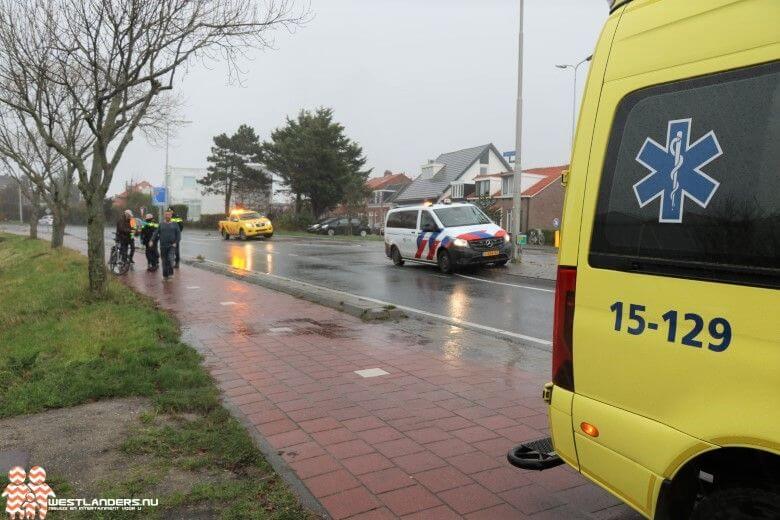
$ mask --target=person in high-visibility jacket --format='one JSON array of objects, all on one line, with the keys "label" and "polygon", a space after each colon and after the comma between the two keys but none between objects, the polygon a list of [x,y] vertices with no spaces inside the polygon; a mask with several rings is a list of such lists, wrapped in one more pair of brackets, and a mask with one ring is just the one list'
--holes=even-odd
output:
[{"label": "person in high-visibility jacket", "polygon": [[[181,232],[183,232],[183,219],[177,216],[174,210],[169,207],[168,210],[172,214],[171,222],[176,223],[179,227],[180,231],[179,238],[181,236]],[[180,263],[180,238],[175,244],[175,259],[174,268],[178,270]]]},{"label": "person in high-visibility jacket", "polygon": [[148,265],[147,270],[151,272],[158,270],[159,263],[158,240],[154,237],[154,233],[157,229],[158,225],[152,214],[147,214],[145,223],[141,231],[141,240],[146,249],[146,257]]}]

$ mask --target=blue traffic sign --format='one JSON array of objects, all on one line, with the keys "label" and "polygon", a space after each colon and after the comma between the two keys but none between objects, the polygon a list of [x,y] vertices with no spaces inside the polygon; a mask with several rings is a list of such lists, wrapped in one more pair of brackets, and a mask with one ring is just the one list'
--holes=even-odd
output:
[{"label": "blue traffic sign", "polygon": [[153,187],[152,192],[152,197],[154,204],[159,205],[167,205],[168,202],[167,191],[165,187]]}]

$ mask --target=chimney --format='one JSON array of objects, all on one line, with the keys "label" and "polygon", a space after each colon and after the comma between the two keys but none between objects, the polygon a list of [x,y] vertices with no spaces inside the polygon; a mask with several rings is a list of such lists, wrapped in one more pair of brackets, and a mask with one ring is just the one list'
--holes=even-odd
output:
[{"label": "chimney", "polygon": [[421,173],[420,177],[423,179],[430,179],[434,177],[444,166],[443,164],[437,163],[433,160],[429,160],[426,164],[421,166]]},{"label": "chimney", "polygon": [[387,177],[393,175],[392,171],[389,170],[385,170],[384,175],[382,176]]}]

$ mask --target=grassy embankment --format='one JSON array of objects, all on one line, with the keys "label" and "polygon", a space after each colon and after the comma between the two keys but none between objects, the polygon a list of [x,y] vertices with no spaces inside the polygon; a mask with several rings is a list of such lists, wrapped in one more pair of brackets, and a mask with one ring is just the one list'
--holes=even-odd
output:
[{"label": "grassy embankment", "polygon": [[[284,482],[276,475],[240,424],[220,406],[216,387],[200,365],[199,354],[179,341],[178,329],[172,319],[122,284],[113,281],[106,301],[89,301],[86,294],[86,258],[70,250],[52,253],[45,242],[0,233],[0,419],[106,399],[134,396],[147,397],[152,404],[118,450],[133,461],[146,461],[100,487],[102,497],[159,497],[160,507],[136,515],[143,518],[171,516],[191,509],[210,510],[224,518],[297,519],[308,517]],[[173,470],[188,472],[194,477],[190,488],[160,495],[158,485]],[[64,482],[58,482],[59,497],[74,491]],[[131,517],[133,513],[109,513],[106,517]]]}]

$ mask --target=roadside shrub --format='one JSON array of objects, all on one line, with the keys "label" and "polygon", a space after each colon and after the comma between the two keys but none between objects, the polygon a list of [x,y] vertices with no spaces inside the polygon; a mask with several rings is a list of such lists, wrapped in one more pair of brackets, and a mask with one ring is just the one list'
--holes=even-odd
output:
[{"label": "roadside shrub", "polygon": [[297,215],[292,212],[286,212],[278,215],[273,221],[275,229],[291,231],[304,230],[315,222],[314,218],[308,213],[302,213]]},{"label": "roadside shrub", "polygon": [[217,229],[219,221],[226,218],[225,214],[219,213],[217,214],[201,214],[200,221],[194,222],[189,222],[187,227],[212,230]]}]

